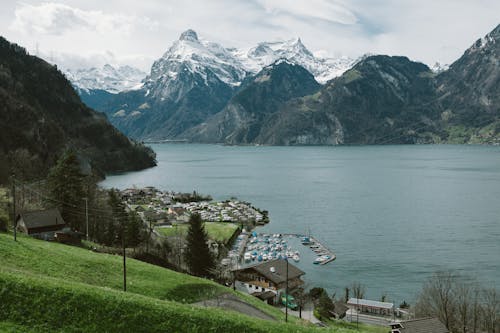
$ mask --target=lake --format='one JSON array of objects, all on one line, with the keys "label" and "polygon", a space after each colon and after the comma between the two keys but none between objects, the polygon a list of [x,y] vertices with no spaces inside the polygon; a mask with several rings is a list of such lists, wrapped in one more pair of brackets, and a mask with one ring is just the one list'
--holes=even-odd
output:
[{"label": "lake", "polygon": [[101,184],[106,187],[154,186],[160,189],[210,194],[216,199],[227,199],[233,196],[269,211],[271,222],[259,231],[274,233],[305,233],[309,231],[337,254],[337,260],[324,266],[312,265],[313,254],[307,247],[299,247],[301,260],[298,266],[306,272],[305,279],[308,286],[322,286],[341,297],[344,287],[356,281],[366,285],[367,297],[378,300],[384,292],[397,305],[404,300],[413,302],[424,281],[438,270],[449,269],[472,276],[485,285],[500,289],[500,146],[426,145],[307,147],[233,146],[186,144],[160,144],[151,146],[157,152],[158,166],[144,171],[110,176]]}]

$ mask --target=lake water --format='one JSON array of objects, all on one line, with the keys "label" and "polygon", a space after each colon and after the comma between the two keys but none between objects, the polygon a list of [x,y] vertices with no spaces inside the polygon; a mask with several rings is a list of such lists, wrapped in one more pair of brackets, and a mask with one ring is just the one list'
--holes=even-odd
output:
[{"label": "lake water", "polygon": [[102,185],[107,187],[154,186],[163,190],[194,191],[211,195],[216,199],[225,199],[234,196],[269,211],[271,222],[260,230],[273,233],[304,233],[308,230],[336,253],[337,260],[324,266],[312,265],[313,254],[307,247],[299,247],[301,260],[298,266],[306,272],[305,280],[309,286],[324,286],[330,293],[336,291],[338,296],[343,295],[343,288],[356,281],[366,285],[368,298],[379,299],[384,292],[388,300],[400,303],[403,299],[413,301],[423,282],[437,270],[450,269],[473,276],[486,285],[500,288],[500,147],[437,145],[401,146],[285,147],[268,147],[179,144],[152,145],[157,154],[158,166],[147,170],[108,177]]}]

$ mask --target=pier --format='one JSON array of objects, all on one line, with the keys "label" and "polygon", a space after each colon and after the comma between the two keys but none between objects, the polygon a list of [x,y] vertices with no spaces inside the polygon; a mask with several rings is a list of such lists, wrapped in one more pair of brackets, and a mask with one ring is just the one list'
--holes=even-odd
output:
[{"label": "pier", "polygon": [[310,237],[304,236],[300,236],[304,238],[309,238],[309,240],[311,244],[304,244],[303,242],[303,245],[307,246],[318,255],[319,259],[322,255],[325,260],[321,260],[323,261],[319,262],[320,265],[325,265],[335,260],[336,256],[333,251],[332,251],[320,242],[318,239],[311,236]]}]

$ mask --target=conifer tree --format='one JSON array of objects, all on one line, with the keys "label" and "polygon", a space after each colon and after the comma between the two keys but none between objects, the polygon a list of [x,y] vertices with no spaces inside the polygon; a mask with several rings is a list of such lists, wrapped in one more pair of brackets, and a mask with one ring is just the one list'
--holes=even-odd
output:
[{"label": "conifer tree", "polygon": [[209,248],[208,247],[208,237],[199,214],[192,214],[189,223],[189,227],[186,239],[187,243],[187,248],[185,254],[185,259],[189,268],[190,272],[194,275],[202,277],[209,277],[211,274],[211,270],[215,267],[215,263]]},{"label": "conifer tree", "polygon": [[60,208],[63,219],[73,228],[79,230],[83,230],[84,217],[84,208],[83,199],[85,195],[84,180],[85,176],[80,172],[80,164],[74,151],[69,150],[63,154],[54,167],[51,169],[47,178],[47,186],[51,199],[51,203],[56,205]]}]

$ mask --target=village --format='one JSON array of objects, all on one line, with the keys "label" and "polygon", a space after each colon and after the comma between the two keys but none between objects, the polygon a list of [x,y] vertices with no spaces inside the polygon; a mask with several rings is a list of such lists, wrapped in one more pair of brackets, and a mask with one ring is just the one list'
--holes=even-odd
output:
[{"label": "village", "polygon": [[178,193],[170,191],[161,191],[153,187],[147,187],[143,188],[131,188],[120,191],[122,199],[130,209],[139,213],[146,221],[155,223],[156,226],[161,227],[170,226],[174,224],[187,223],[192,214],[198,213],[204,222],[226,222],[253,226],[266,224],[269,220],[266,211],[261,211],[253,206],[249,203],[240,201],[233,199],[220,202],[212,202],[210,196],[202,196],[195,192],[191,193]]}]

